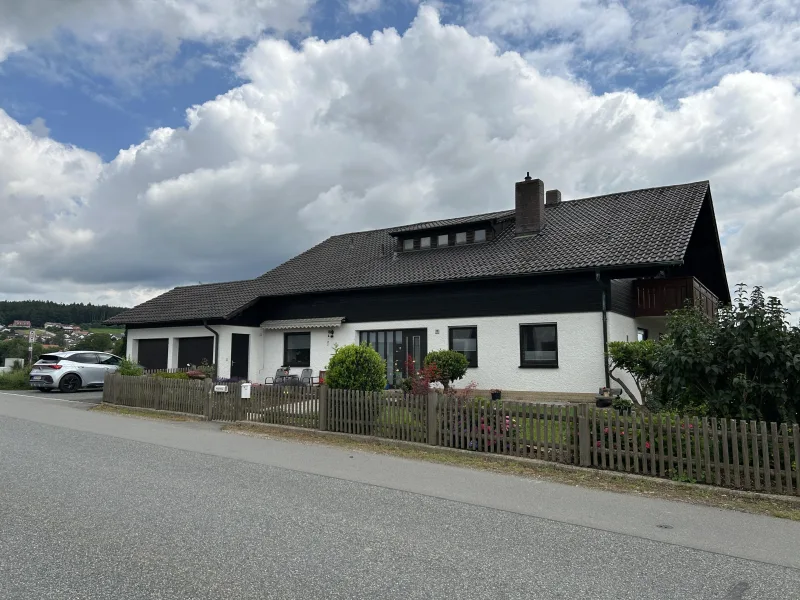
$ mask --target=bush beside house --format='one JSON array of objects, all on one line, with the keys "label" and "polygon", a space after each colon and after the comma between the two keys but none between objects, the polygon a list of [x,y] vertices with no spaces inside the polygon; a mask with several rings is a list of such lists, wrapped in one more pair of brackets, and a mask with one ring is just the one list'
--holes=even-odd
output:
[{"label": "bush beside house", "polygon": [[353,344],[335,348],[334,354],[332,355],[326,368],[325,382],[331,389],[346,389],[364,391],[379,391],[385,389],[387,384],[386,373],[386,364],[379,354],[366,343],[359,345]]}]

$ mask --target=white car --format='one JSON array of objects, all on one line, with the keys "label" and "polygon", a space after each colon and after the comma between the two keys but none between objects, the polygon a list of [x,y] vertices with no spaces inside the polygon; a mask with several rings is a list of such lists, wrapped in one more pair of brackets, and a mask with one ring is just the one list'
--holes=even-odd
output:
[{"label": "white car", "polygon": [[89,351],[67,351],[46,354],[42,355],[32,368],[30,375],[30,386],[44,392],[48,392],[57,389],[66,393],[76,392],[82,388],[101,388],[104,383],[105,373],[117,371],[122,359],[109,353]]}]

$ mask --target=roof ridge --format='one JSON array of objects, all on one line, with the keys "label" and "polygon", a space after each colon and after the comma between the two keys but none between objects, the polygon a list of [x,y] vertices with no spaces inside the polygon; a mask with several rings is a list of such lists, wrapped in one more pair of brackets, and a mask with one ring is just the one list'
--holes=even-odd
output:
[{"label": "roof ridge", "polygon": [[699,180],[699,181],[663,186],[654,186],[646,188],[642,188],[617,192],[613,192],[601,195],[578,198],[563,201],[562,204],[595,200],[603,199],[608,197],[641,192],[645,192],[654,190],[669,189],[692,186],[700,184],[710,185],[710,180]]}]

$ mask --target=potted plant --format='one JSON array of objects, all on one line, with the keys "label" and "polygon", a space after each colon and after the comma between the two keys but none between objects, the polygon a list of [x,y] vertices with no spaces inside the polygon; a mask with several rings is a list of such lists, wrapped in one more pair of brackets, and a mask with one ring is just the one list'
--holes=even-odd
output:
[{"label": "potted plant", "polygon": [[490,391],[492,400],[500,400],[501,398],[501,390],[499,389],[493,389],[491,390]]}]

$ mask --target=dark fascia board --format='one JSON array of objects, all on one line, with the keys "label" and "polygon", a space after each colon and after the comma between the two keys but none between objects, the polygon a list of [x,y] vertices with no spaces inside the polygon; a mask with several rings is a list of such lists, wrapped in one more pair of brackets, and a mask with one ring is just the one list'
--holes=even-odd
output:
[{"label": "dark fascia board", "polygon": [[340,293],[367,291],[400,289],[440,284],[476,282],[483,281],[498,281],[512,279],[518,279],[530,277],[544,277],[556,275],[583,274],[592,274],[600,271],[605,273],[621,271],[633,271],[639,269],[649,269],[661,267],[673,267],[682,265],[684,261],[672,261],[624,265],[581,268],[577,269],[557,270],[534,273],[505,275],[493,277],[477,277],[458,279],[439,280],[416,282],[410,284],[324,290],[294,294],[283,294],[271,296],[260,296],[250,301],[223,318],[229,320],[263,299],[297,296],[305,296]]},{"label": "dark fascia board", "polygon": [[484,220],[478,220],[460,224],[452,224],[435,227],[429,227],[417,229],[411,229],[402,231],[388,232],[392,238],[427,237],[428,236],[433,237],[440,234],[451,233],[456,231],[473,230],[482,226],[487,226],[496,231],[499,222],[508,219],[499,219],[495,216]]},{"label": "dark fascia board", "polygon": [[722,298],[718,299],[728,305],[731,301],[730,294],[730,289],[727,277],[727,272],[725,268],[724,261],[718,229],[717,222],[712,199],[710,185],[709,183],[703,203],[708,202],[711,213],[717,249],[719,256],[720,265],[722,269],[722,274],[725,285],[725,290],[727,295],[727,299]]}]

